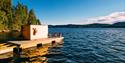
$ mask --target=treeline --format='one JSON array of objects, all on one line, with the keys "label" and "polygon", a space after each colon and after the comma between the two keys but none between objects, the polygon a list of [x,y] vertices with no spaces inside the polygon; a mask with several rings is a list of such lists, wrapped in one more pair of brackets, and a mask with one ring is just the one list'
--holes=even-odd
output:
[{"label": "treeline", "polygon": [[49,25],[49,28],[59,28],[57,27],[62,28],[125,28],[125,21],[121,21],[123,22],[119,22],[112,24],[102,24],[96,23],[83,25],[79,24],[74,24],[60,25]]},{"label": "treeline", "polygon": [[15,6],[13,6],[11,2],[13,0],[0,0],[0,30],[20,30],[22,25],[31,25],[29,24],[36,25],[40,25],[41,24],[39,20],[40,19],[37,19],[33,10],[34,9],[32,9],[28,11],[28,9],[26,5],[22,5],[19,1],[18,4]]}]

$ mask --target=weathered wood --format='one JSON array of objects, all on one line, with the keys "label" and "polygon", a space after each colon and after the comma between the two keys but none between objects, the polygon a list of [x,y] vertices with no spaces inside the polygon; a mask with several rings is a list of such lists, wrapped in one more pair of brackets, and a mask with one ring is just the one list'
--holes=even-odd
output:
[{"label": "weathered wood", "polygon": [[[17,41],[9,41],[9,43],[11,43],[15,44],[20,45],[21,48],[23,49],[33,47],[38,45],[36,44],[42,43],[43,45],[46,44],[52,43],[52,41],[56,41],[56,43],[58,43],[63,42],[61,41],[65,38],[63,37],[56,37],[54,38],[45,38],[39,39],[31,40]],[[13,47],[7,47],[3,49],[1,47],[0,51],[0,55],[1,54],[13,51],[13,48],[16,46],[11,46]]]}]

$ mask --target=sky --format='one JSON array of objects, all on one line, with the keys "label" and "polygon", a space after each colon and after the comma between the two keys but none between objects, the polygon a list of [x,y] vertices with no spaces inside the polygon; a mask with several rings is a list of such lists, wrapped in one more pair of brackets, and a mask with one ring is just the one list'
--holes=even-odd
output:
[{"label": "sky", "polygon": [[53,25],[72,24],[83,24],[100,23],[104,23],[111,24],[118,21],[123,21],[125,17],[125,0],[12,0],[13,5],[17,5],[17,3],[18,1],[22,3],[23,5],[27,5],[28,9],[31,10],[29,9],[34,9],[36,15],[39,20],[40,18],[41,23],[47,24],[50,25],[50,24]]}]

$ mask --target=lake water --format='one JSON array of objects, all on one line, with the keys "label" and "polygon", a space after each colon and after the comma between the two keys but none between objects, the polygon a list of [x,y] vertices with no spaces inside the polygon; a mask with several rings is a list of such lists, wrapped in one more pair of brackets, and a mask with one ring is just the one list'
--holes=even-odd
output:
[{"label": "lake water", "polygon": [[49,31],[51,33],[55,32],[59,32],[62,33],[65,38],[64,41],[63,47],[59,48],[58,47],[53,50],[55,53],[59,53],[57,54],[53,54],[55,55],[48,56],[48,63],[125,63],[125,28],[50,28]]}]

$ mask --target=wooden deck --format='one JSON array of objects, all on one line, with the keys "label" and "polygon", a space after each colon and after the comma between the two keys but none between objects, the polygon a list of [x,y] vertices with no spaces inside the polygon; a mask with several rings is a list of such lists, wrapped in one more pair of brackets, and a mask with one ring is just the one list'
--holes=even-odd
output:
[{"label": "wooden deck", "polygon": [[[37,44],[38,44],[42,43],[43,45],[46,44],[52,43],[52,41],[55,41],[57,43],[63,42],[61,41],[65,38],[63,37],[57,37],[53,38],[48,38],[38,39],[32,40],[18,41],[9,41],[9,43],[17,45],[16,44],[18,45],[19,44],[21,48],[25,49],[26,48],[37,46]],[[12,46],[10,47],[0,48],[0,54],[1,54],[13,51],[13,48],[16,46]]]}]

